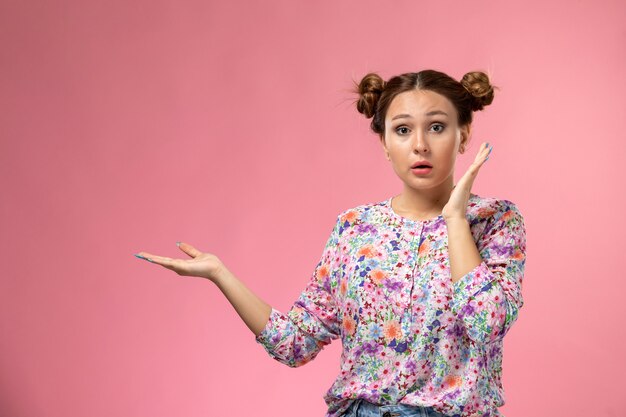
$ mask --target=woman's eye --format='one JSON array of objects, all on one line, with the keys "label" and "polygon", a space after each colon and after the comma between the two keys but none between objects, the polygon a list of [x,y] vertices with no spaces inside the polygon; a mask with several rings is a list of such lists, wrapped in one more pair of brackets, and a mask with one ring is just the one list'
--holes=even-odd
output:
[{"label": "woman's eye", "polygon": [[396,132],[402,135],[406,134],[408,130],[408,128],[404,126],[403,126],[396,128]]},{"label": "woman's eye", "polygon": [[433,127],[438,127],[442,128],[438,130],[435,132],[439,133],[443,131],[445,127],[444,125],[440,124],[436,124],[431,127],[435,128]]}]

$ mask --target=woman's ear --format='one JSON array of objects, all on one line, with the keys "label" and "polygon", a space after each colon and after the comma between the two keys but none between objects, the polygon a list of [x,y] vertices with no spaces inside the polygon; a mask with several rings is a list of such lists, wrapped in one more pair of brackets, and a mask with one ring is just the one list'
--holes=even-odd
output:
[{"label": "woman's ear", "polygon": [[388,151],[386,147],[384,136],[384,135],[381,134],[380,137],[381,144],[385,153],[386,157],[386,159],[390,161],[390,156]]},{"label": "woman's ear", "polygon": [[462,126],[460,130],[460,134],[461,136],[460,140],[459,153],[463,154],[466,151],[467,141],[468,143],[471,127],[468,123],[468,125]]}]

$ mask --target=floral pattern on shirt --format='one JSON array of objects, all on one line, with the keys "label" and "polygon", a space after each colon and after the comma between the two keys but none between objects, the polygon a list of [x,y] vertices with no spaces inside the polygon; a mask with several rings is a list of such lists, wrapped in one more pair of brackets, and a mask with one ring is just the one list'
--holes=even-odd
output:
[{"label": "floral pattern on shirt", "polygon": [[342,341],[341,371],[324,397],[328,407],[327,417],[339,417],[357,397],[382,405],[399,403],[432,407],[437,411],[450,416],[471,417],[501,416],[497,408],[505,402],[502,384],[502,340],[516,320],[523,301],[521,293],[526,251],[526,233],[522,213],[512,201],[481,197],[471,193],[466,216],[483,262],[453,284],[450,277],[447,226],[442,216],[427,220],[411,220],[395,213],[391,207],[391,199],[346,210],[339,214],[319,260],[305,288],[286,315],[273,307],[265,329],[254,339],[276,360],[291,367],[301,366],[311,361],[328,344],[339,337]]}]

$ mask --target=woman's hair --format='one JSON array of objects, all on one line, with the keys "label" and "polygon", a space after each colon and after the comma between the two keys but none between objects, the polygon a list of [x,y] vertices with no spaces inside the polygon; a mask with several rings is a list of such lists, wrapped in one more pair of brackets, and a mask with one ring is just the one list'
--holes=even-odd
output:
[{"label": "woman's hair", "polygon": [[357,110],[368,118],[372,118],[371,125],[372,131],[384,138],[385,128],[384,122],[388,108],[394,97],[401,93],[415,89],[432,91],[442,95],[451,101],[457,110],[459,127],[471,123],[473,111],[477,111],[492,103],[496,86],[491,85],[487,74],[479,71],[469,72],[463,76],[460,82],[441,72],[434,70],[423,70],[416,73],[407,73],[395,76],[385,82],[377,73],[370,73],[366,74],[359,83],[354,82],[355,86],[354,92],[359,95],[356,101]]}]

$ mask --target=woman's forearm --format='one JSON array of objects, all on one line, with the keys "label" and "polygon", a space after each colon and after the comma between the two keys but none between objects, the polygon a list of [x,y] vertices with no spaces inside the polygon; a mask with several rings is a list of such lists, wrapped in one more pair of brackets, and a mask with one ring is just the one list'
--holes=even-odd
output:
[{"label": "woman's forearm", "polygon": [[452,218],[446,220],[448,232],[448,247],[450,266],[451,278],[453,283],[457,282],[459,279],[471,271],[482,262],[482,259],[472,235],[468,221],[464,218]]},{"label": "woman's forearm", "polygon": [[257,296],[240,281],[234,274],[225,267],[221,270],[214,282],[232,305],[245,323],[255,336],[259,335],[266,325],[270,316],[272,307]]}]

